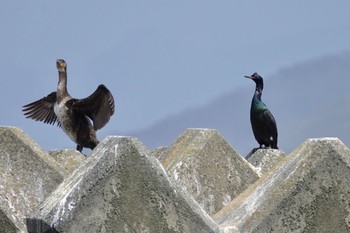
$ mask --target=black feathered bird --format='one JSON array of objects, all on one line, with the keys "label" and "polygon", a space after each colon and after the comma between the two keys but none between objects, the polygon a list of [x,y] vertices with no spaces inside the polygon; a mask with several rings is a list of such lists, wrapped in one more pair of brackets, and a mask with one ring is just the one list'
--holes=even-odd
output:
[{"label": "black feathered bird", "polygon": [[77,144],[77,149],[81,152],[84,147],[94,149],[99,142],[96,136],[96,131],[104,127],[114,113],[115,108],[114,99],[109,90],[102,84],[88,97],[83,99],[77,99],[73,98],[68,94],[67,87],[67,67],[66,62],[62,59],[58,59],[56,63],[59,75],[59,80],[57,88],[57,92],[53,92],[39,100],[23,106],[23,110],[26,117],[49,124],[53,124],[57,123],[69,137],[73,141]]},{"label": "black feathered bird", "polygon": [[278,149],[277,145],[278,137],[277,127],[276,122],[273,116],[265,104],[262,102],[261,97],[263,89],[263,78],[256,73],[252,74],[254,75],[244,77],[251,79],[256,83],[256,87],[254,95],[252,100],[250,114],[250,118],[251,124],[255,139],[256,139],[260,146],[259,148],[262,148],[262,145],[276,149]]}]

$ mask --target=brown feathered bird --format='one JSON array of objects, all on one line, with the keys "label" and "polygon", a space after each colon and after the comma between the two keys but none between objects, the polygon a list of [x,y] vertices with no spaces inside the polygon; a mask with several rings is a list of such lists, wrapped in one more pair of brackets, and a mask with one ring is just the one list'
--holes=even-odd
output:
[{"label": "brown feathered bird", "polygon": [[77,144],[76,149],[81,152],[84,147],[87,148],[94,149],[99,142],[96,136],[96,131],[106,125],[113,114],[115,110],[115,106],[114,99],[110,91],[102,84],[88,97],[83,99],[75,99],[70,96],[67,90],[67,67],[66,62],[62,59],[58,59],[56,63],[59,75],[57,91],[51,93],[45,97],[29,104],[23,106],[24,115],[28,118],[50,124],[57,124],[67,134],[69,138]]}]

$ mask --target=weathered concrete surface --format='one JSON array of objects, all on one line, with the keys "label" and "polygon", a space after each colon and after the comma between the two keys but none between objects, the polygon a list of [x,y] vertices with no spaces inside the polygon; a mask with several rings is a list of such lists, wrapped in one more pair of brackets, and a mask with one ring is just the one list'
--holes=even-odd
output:
[{"label": "weathered concrete surface", "polygon": [[62,181],[65,174],[61,166],[44,151],[40,147],[37,143],[36,143],[21,130],[14,127],[0,127],[0,232],[26,232],[25,218],[32,214],[36,206],[46,198],[58,185]]},{"label": "weathered concrete surface", "polygon": [[83,154],[76,150],[72,149],[66,149],[64,150],[52,150],[48,152],[50,156],[56,160],[64,169],[65,170],[67,175],[69,175],[78,167],[79,167],[86,158]]},{"label": "weathered concrete surface", "polygon": [[158,150],[157,156],[160,160],[170,176],[185,188],[193,197],[210,215],[217,212],[247,188],[251,184],[255,182],[259,177],[254,167],[250,164],[236,152],[232,148],[216,130],[210,129],[187,129],[175,142],[166,149]]},{"label": "weathered concrete surface", "polygon": [[4,212],[0,209],[0,232],[3,233],[10,233],[25,232],[25,229],[22,228],[20,231],[13,222],[13,221],[10,220]]},{"label": "weathered concrete surface", "polygon": [[183,233],[192,232],[220,232],[217,225],[213,221],[186,192],[180,189],[171,181],[157,159],[149,155],[149,151],[136,139],[128,137],[115,137],[108,137],[100,143],[82,165],[77,169],[39,206],[37,214],[27,221],[29,232],[45,232],[45,230],[53,232],[111,232],[115,233],[124,232],[179,232]]},{"label": "weathered concrete surface", "polygon": [[286,158],[285,162],[271,170],[268,175],[261,178],[252,186],[214,216],[224,233],[233,232],[350,232],[350,151],[338,138],[324,138],[322,139],[309,139]]},{"label": "weathered concrete surface", "polygon": [[247,155],[246,160],[249,162],[255,167],[263,174],[267,172],[272,168],[279,162],[285,158],[285,153],[280,150],[274,149],[254,149]]}]

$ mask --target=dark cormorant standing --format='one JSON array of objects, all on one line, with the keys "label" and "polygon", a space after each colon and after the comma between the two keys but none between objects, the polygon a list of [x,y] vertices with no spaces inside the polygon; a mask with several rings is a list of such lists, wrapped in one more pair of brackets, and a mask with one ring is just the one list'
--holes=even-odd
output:
[{"label": "dark cormorant standing", "polygon": [[244,77],[251,79],[256,83],[256,87],[254,95],[252,100],[250,114],[250,119],[254,136],[260,146],[261,149],[263,144],[266,147],[270,147],[274,149],[278,149],[277,145],[278,135],[277,129],[276,122],[273,116],[269,110],[263,102],[262,103],[261,97],[263,89],[263,78],[256,73],[252,74],[254,75]]},{"label": "dark cormorant standing", "polygon": [[94,149],[99,142],[96,136],[96,131],[105,126],[114,112],[115,106],[113,97],[109,90],[103,85],[99,85],[95,92],[88,97],[83,99],[77,99],[73,98],[68,94],[67,87],[67,65],[63,59],[58,59],[56,63],[59,75],[59,79],[57,88],[57,92],[53,92],[39,100],[23,106],[23,110],[26,117],[49,124],[57,124],[77,145],[76,149],[81,152],[84,147]]}]

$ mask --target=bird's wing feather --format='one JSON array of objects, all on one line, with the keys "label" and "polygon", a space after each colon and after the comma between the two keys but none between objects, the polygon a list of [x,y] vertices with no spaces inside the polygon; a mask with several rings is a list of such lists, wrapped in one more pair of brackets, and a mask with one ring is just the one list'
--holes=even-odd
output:
[{"label": "bird's wing feather", "polygon": [[277,136],[278,132],[277,131],[277,127],[276,122],[271,112],[266,108],[264,112],[263,111],[263,115],[265,126],[270,131],[273,136],[274,139],[277,140]]},{"label": "bird's wing feather", "polygon": [[38,100],[23,106],[22,112],[23,111],[26,118],[30,118],[39,121],[50,124],[55,124],[57,121],[57,126],[61,126],[59,121],[54,111],[54,105],[56,101],[56,92],[53,92],[48,95]]},{"label": "bird's wing feather", "polygon": [[79,112],[88,116],[93,122],[95,130],[102,129],[100,128],[104,127],[114,113],[115,107],[114,98],[110,92],[105,86],[101,84],[89,97],[82,99],[77,100],[73,105],[75,111]]}]

